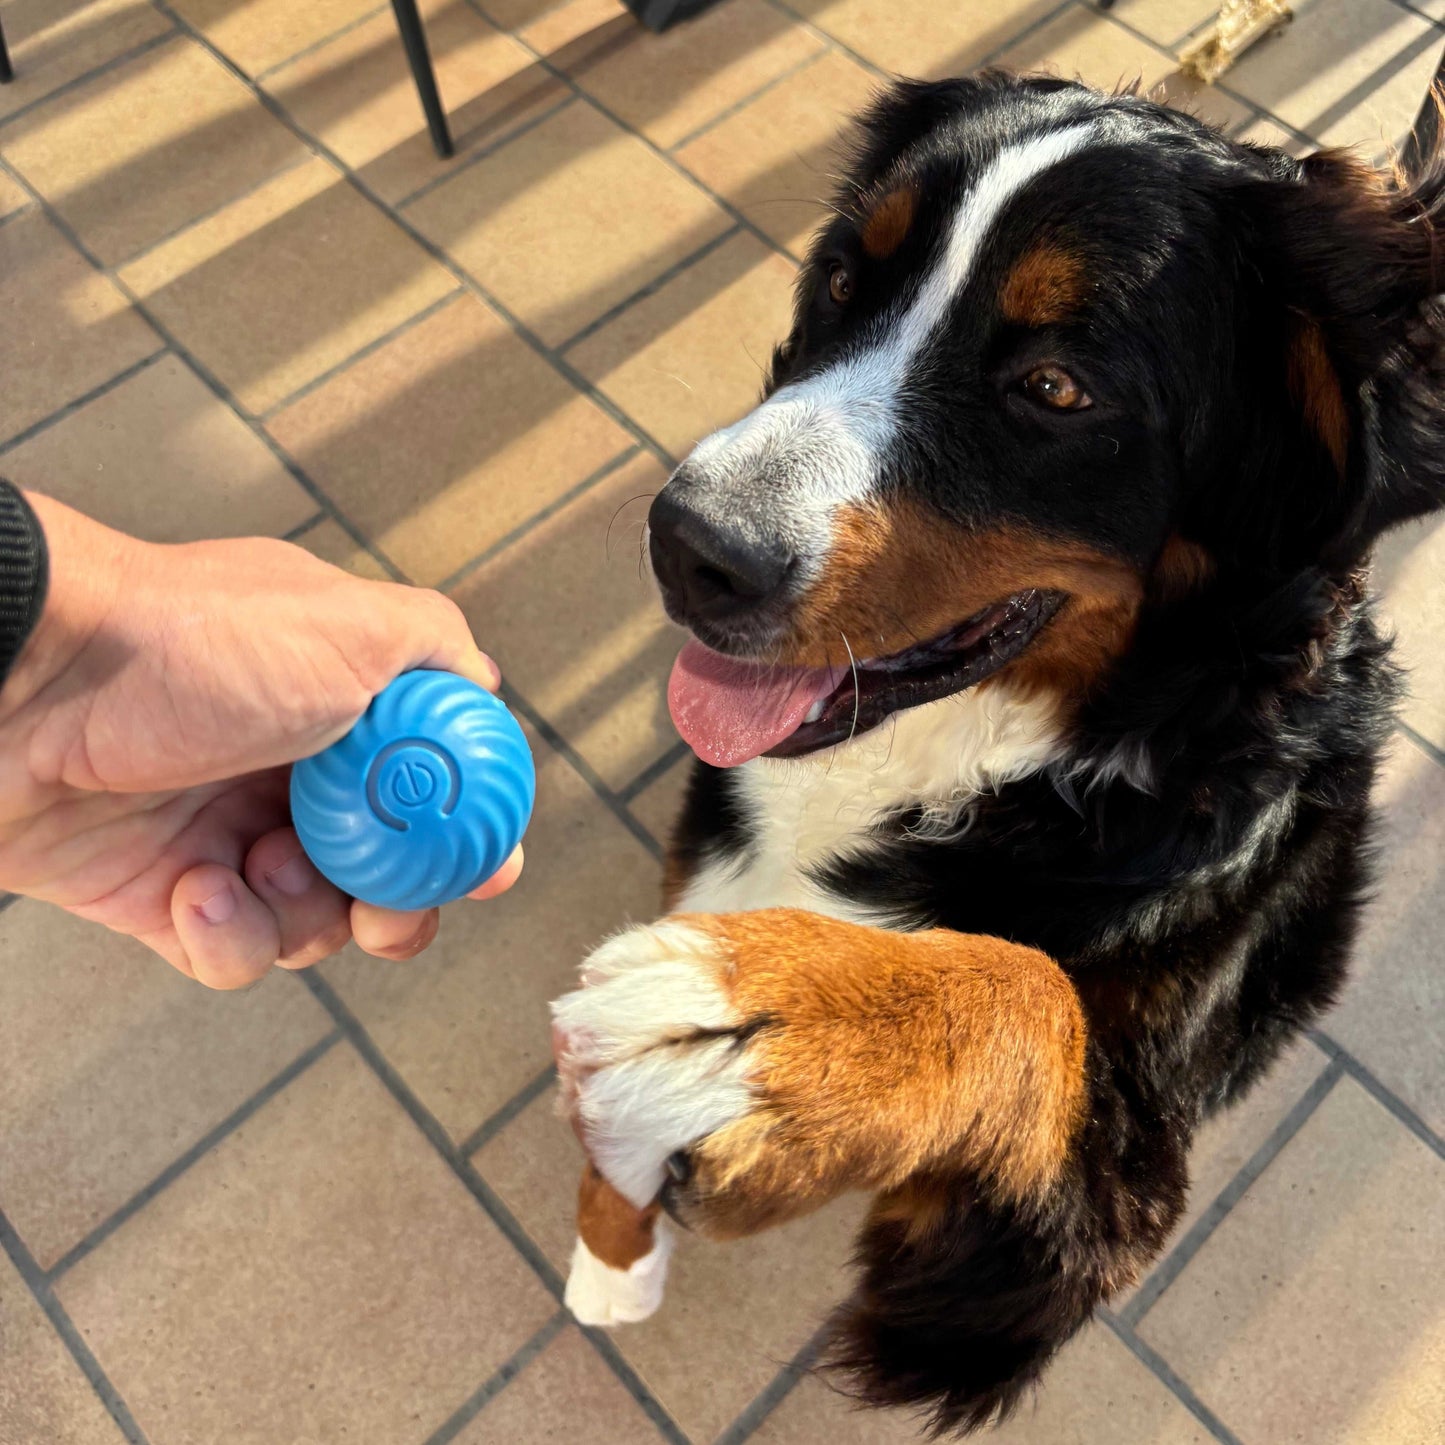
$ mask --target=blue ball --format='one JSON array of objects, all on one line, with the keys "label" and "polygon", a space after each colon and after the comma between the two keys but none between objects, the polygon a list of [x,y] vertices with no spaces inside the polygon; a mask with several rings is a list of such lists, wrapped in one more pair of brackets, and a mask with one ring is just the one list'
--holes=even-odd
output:
[{"label": "blue ball", "polygon": [[395,909],[422,909],[459,899],[489,878],[513,851],[528,825],[535,797],[535,767],[525,736],[504,703],[477,684],[450,673],[420,669],[398,677],[377,696],[351,731],[337,743],[293,766],[290,789],[293,820],[304,849],[319,871],[344,892],[369,903]]}]

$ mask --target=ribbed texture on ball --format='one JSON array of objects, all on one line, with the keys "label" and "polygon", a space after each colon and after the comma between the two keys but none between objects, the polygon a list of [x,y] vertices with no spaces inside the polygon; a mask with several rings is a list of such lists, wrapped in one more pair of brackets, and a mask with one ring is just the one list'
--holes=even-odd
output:
[{"label": "ribbed texture on ball", "polygon": [[321,872],[343,891],[370,903],[397,909],[421,909],[459,899],[493,875],[521,839],[531,815],[535,794],[535,768],[523,731],[502,702],[474,683],[448,673],[424,670],[404,674],[381,692],[349,734],[321,753],[294,765],[291,782],[292,817],[306,853]]}]

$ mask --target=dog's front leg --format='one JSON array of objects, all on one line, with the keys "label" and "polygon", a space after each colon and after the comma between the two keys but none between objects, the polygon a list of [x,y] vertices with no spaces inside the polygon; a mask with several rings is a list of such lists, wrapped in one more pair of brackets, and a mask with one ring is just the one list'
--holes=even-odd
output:
[{"label": "dog's front leg", "polygon": [[996,939],[935,931],[901,934],[782,909],[720,916],[677,916],[620,935],[599,948],[582,970],[584,987],[555,1004],[557,1050],[565,1102],[591,1157],[606,1178],[639,1207],[657,1198],[686,1227],[718,1239],[747,1234],[809,1212],[847,1189],[892,1190],[919,1173],[966,1173],[997,1199],[1025,1201],[1046,1193],[1064,1168],[1084,1107],[1085,1026],[1077,997],[1063,970],[1043,953]]}]

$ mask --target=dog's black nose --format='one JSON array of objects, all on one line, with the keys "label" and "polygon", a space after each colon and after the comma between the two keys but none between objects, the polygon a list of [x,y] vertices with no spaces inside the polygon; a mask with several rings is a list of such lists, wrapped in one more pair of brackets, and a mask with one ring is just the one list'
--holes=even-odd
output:
[{"label": "dog's black nose", "polygon": [[690,620],[720,621],[756,606],[776,592],[791,569],[792,553],[780,543],[759,539],[736,523],[703,513],[691,504],[684,488],[669,485],[654,499],[649,512],[650,551],[653,568],[666,597]]}]

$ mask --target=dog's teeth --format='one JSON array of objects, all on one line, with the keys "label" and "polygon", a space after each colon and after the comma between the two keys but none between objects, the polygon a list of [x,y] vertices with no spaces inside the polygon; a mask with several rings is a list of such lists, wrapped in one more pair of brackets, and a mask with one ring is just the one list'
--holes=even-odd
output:
[{"label": "dog's teeth", "polygon": [[810,708],[804,718],[804,723],[812,723],[817,721],[822,715],[824,708],[824,703],[822,699],[818,699]]}]

